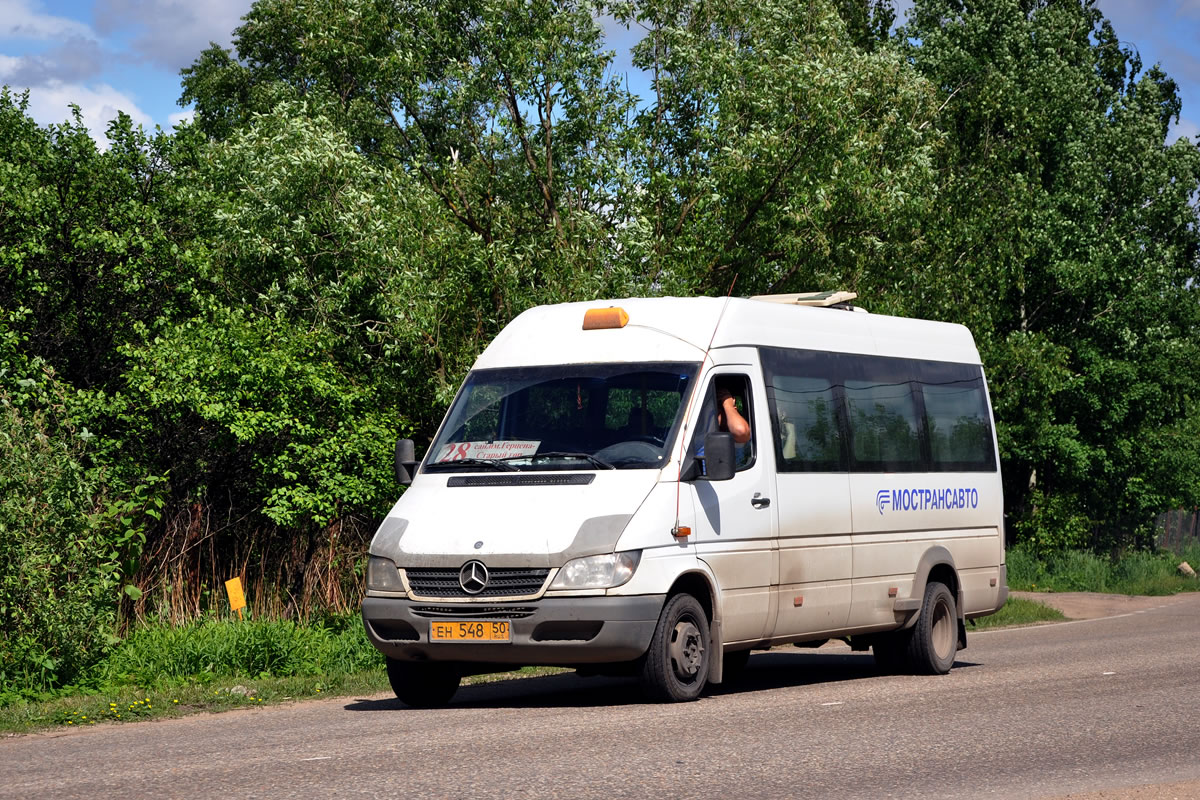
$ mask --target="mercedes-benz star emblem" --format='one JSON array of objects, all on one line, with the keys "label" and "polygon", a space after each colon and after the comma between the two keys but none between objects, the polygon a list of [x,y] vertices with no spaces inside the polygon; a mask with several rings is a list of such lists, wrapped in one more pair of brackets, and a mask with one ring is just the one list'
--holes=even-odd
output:
[{"label": "mercedes-benz star emblem", "polygon": [[487,587],[489,577],[487,568],[481,561],[473,560],[463,565],[459,574],[460,585],[466,594],[477,595]]}]

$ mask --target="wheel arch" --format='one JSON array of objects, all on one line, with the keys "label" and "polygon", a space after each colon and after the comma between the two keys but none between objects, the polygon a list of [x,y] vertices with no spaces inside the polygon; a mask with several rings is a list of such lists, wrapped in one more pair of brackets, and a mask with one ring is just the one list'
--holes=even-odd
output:
[{"label": "wheel arch", "polygon": [[667,600],[677,594],[686,593],[696,598],[704,610],[709,622],[709,650],[711,654],[708,678],[708,683],[717,684],[723,682],[723,642],[720,605],[715,577],[705,571],[696,569],[686,572],[677,577],[667,593]]},{"label": "wheel arch", "polygon": [[694,570],[683,573],[676,578],[667,593],[667,599],[677,594],[684,593],[690,594],[698,600],[704,609],[710,623],[715,623],[719,617],[719,607],[713,582],[710,576],[701,571]]},{"label": "wheel arch", "polygon": [[956,611],[961,627],[963,618],[963,598],[961,585],[953,556],[948,549],[940,544],[927,549],[919,561],[915,570],[913,583],[909,598],[896,601],[895,610],[908,613],[901,629],[907,629],[914,625],[920,613],[926,588],[930,581],[939,582],[947,586],[955,600]]}]

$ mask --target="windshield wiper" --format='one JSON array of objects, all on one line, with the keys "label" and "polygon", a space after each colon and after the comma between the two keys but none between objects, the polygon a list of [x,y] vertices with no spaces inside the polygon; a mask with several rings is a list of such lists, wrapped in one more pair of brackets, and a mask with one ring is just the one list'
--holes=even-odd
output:
[{"label": "windshield wiper", "polygon": [[604,469],[617,469],[614,465],[587,453],[582,452],[560,451],[550,451],[552,452],[539,453],[528,456],[522,456],[518,458],[528,458],[531,464],[540,459],[557,458],[571,458],[585,460],[589,462],[594,466]]},{"label": "windshield wiper", "polygon": [[482,466],[503,471],[517,471],[516,467],[510,464],[506,463],[504,459],[481,459],[467,457],[450,461],[436,462],[430,467],[443,467],[460,465],[475,466]]}]

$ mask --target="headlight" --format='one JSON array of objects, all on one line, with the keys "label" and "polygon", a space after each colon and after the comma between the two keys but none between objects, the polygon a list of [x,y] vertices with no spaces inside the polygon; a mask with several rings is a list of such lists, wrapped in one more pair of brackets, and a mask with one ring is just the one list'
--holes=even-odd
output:
[{"label": "headlight", "polygon": [[617,587],[629,581],[633,574],[640,560],[640,551],[628,551],[618,553],[580,558],[567,562],[559,571],[549,589],[600,589]]},{"label": "headlight", "polygon": [[391,592],[403,592],[404,588],[397,567],[392,560],[380,557],[369,556],[367,567],[367,589],[371,590]]}]

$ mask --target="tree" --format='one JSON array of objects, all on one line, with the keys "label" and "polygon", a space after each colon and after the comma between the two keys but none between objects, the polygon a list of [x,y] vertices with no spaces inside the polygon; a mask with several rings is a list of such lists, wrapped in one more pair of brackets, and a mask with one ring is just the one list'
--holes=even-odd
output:
[{"label": "tree", "polygon": [[[591,3],[554,1],[483,3],[473,0],[442,4],[264,0],[256,4],[236,32],[237,56],[212,48],[185,72],[183,102],[195,101],[197,128],[219,140],[290,99],[344,131],[357,153],[419,201],[429,235],[453,243],[412,273],[406,287],[435,302],[428,306],[410,299],[376,319],[385,326],[415,325],[434,362],[423,406],[445,406],[481,344],[520,311],[534,304],[616,293],[630,285],[628,275],[614,255],[625,236],[623,202],[630,185],[624,117],[633,101],[606,72],[612,56],[599,50],[602,36]],[[438,416],[431,411],[418,426],[430,434]]]},{"label": "tree", "polygon": [[920,220],[932,193],[932,160],[936,142],[934,88],[892,49],[859,50],[832,2],[740,2],[716,3],[657,0],[625,6],[621,18],[648,31],[634,51],[634,63],[653,78],[654,94],[638,116],[639,222],[648,230],[645,260],[651,280],[677,292],[727,292],[736,281],[737,294],[796,291],[833,286],[858,290],[874,298],[904,291],[902,275],[921,242]]},{"label": "tree", "polygon": [[919,0],[898,36],[915,66],[941,89],[945,99],[940,125],[948,137],[939,159],[939,200],[927,224],[932,259],[906,300],[909,311],[964,321],[975,331],[992,382],[1005,468],[1006,500],[1020,536],[1040,546],[1146,544],[1155,512],[1196,498],[1197,453],[1178,427],[1194,412],[1199,228],[1192,198],[1200,185],[1200,150],[1185,140],[1166,144],[1169,121],[1181,110],[1174,83],[1155,67],[1143,73],[1136,54],[1120,46],[1115,32],[1090,0],[989,0],[968,5],[952,0]]}]

